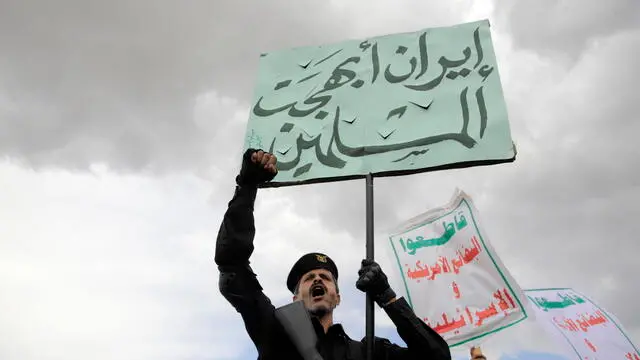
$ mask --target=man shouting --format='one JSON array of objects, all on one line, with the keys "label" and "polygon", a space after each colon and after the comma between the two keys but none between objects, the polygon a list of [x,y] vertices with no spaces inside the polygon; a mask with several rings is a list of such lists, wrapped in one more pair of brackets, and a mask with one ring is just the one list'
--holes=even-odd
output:
[{"label": "man shouting", "polygon": [[[254,248],[253,242],[255,233],[253,209],[258,185],[272,180],[277,173],[277,161],[274,155],[259,150],[249,149],[244,154],[240,172],[236,179],[235,193],[224,216],[217,238],[215,260],[220,272],[219,285],[221,293],[241,315],[249,336],[257,348],[260,360],[292,360],[303,359],[275,316],[275,308],[265,294],[252,269],[249,260]],[[351,340],[340,325],[333,322],[333,311],[341,302],[338,284],[338,268],[326,254],[312,253],[302,256],[292,268],[286,282],[287,287],[293,294],[293,300],[302,302],[312,318],[312,322],[318,337],[316,348],[324,360],[365,360],[366,348],[366,338],[361,341]],[[368,294],[383,308],[395,325],[399,335],[408,346],[401,347],[383,338],[374,338],[374,360],[452,360],[449,347],[442,337],[416,316],[404,298],[398,298],[390,287],[386,276],[377,263],[369,260],[363,260],[356,285],[358,289]]]}]

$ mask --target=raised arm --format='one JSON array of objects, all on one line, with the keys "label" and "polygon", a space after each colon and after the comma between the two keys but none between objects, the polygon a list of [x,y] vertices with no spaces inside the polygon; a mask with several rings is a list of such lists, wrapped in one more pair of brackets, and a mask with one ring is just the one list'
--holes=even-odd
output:
[{"label": "raised arm", "polygon": [[257,193],[257,185],[263,182],[270,181],[277,172],[275,164],[277,159],[270,154],[250,149],[245,152],[240,173],[236,178],[236,188],[233,198],[229,203],[217,236],[215,256],[215,261],[220,272],[219,283],[220,292],[235,309],[241,314],[248,334],[256,346],[259,353],[269,353],[270,335],[277,326],[274,315],[274,307],[268,297],[263,293],[262,288],[250,266],[249,259],[254,249],[253,241],[255,236],[254,213],[254,204]]},{"label": "raised arm", "polygon": [[407,345],[405,349],[385,339],[375,338],[374,358],[382,360],[451,360],[451,355],[449,347],[445,340],[435,331],[428,326],[425,322],[418,318],[404,298],[396,298],[396,294],[389,285],[387,277],[376,262],[364,259],[362,263],[356,287],[362,291],[370,294],[377,304],[382,307],[395,325],[399,335]]},{"label": "raised arm", "polygon": [[395,301],[383,307],[383,308],[395,325],[399,335],[407,345],[407,349],[390,343],[383,344],[384,350],[388,355],[388,359],[402,359],[447,360],[452,359],[449,347],[445,340],[435,331],[418,318],[413,311],[404,298],[400,298]]}]

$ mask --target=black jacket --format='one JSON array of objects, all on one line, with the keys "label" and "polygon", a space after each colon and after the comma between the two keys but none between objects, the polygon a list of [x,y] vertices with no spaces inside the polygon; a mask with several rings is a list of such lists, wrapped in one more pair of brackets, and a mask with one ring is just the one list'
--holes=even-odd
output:
[{"label": "black jacket", "polygon": [[[257,188],[237,188],[233,198],[230,202],[219,231],[216,246],[215,260],[220,272],[219,286],[222,294],[241,315],[249,336],[257,348],[260,360],[293,360],[302,359],[275,317],[275,308],[264,292],[249,264],[249,259],[254,249],[253,242],[255,231],[253,211]],[[397,328],[398,333],[409,347],[405,348],[391,343],[389,340],[375,337],[374,360],[451,360],[450,350],[444,339],[416,316],[403,297],[398,300],[388,305],[384,309]],[[355,341],[348,337],[340,324],[333,325],[325,334],[319,323],[314,319],[313,323],[318,335],[318,349],[324,360],[366,360],[366,339]]]}]

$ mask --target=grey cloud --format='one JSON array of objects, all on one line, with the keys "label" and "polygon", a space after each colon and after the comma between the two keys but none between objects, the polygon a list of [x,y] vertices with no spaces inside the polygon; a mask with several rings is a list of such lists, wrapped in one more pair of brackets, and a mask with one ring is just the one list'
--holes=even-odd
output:
[{"label": "grey cloud", "polygon": [[[627,327],[640,327],[640,318],[631,299],[638,295],[638,289],[628,285],[636,282],[633,274],[638,271],[635,256],[640,250],[636,239],[640,226],[635,220],[640,214],[635,204],[639,199],[640,173],[637,168],[640,151],[635,144],[640,127],[633,119],[639,97],[633,89],[640,73],[632,64],[640,52],[640,30],[613,36],[584,57],[568,81],[579,86],[583,91],[573,92],[577,87],[566,85],[564,90],[551,93],[544,103],[549,108],[546,117],[555,123],[526,164],[516,167],[512,176],[500,179],[491,184],[493,196],[487,212],[498,237],[507,240],[501,245],[507,254],[515,254],[514,259],[530,262],[540,271],[540,278],[559,286],[572,286],[591,294],[622,319]],[[616,58],[625,72],[610,72],[602,64],[612,60]],[[524,121],[541,121],[537,112]],[[508,225],[503,224],[504,219],[508,219]]]},{"label": "grey cloud", "polygon": [[[205,152],[205,145],[216,132],[204,132],[191,121],[191,109],[196,95],[213,88],[226,95],[246,100],[252,96],[252,85],[259,53],[275,49],[339,39],[348,28],[349,22],[340,20],[348,15],[333,12],[328,4],[308,1],[292,6],[284,1],[254,2],[197,1],[186,4],[167,1],[119,1],[104,3],[67,0],[60,2],[9,0],[2,3],[0,10],[0,44],[3,54],[0,61],[0,153],[20,158],[36,167],[51,165],[83,169],[91,162],[104,161],[118,169],[135,170],[150,168],[157,170],[189,168],[200,162],[213,160]],[[226,119],[213,118],[212,123],[223,123]]]},{"label": "grey cloud", "polygon": [[619,31],[635,27],[640,23],[640,2],[633,0],[593,1],[575,0],[556,1],[552,0],[532,1],[521,0],[502,2],[496,8],[496,13],[501,25],[504,23],[512,35],[516,45],[542,52],[551,55],[568,56],[575,60],[582,51],[589,46],[590,41],[596,37],[605,37]]},{"label": "grey cloud", "polygon": [[[249,106],[260,53],[283,48],[333,42],[354,37],[381,35],[387,29],[406,31],[428,26],[443,25],[460,20],[469,2],[444,6],[436,2],[422,2],[409,17],[404,10],[409,4],[400,3],[392,10],[357,1],[344,4],[308,1],[287,2],[219,1],[192,1],[187,4],[159,1],[91,3],[69,0],[50,2],[34,0],[6,0],[0,7],[0,46],[3,50],[0,69],[0,154],[22,160],[27,165],[38,168],[52,166],[83,171],[93,162],[105,162],[118,171],[170,171],[208,167],[217,159],[211,152],[212,140],[230,119],[212,116],[206,124],[192,122],[192,109],[196,95],[214,89],[221,95],[239,99],[244,106]],[[212,148],[224,152],[236,138],[224,138]]]},{"label": "grey cloud", "polygon": [[[4,0],[0,12],[0,155],[19,157],[33,165],[85,169],[90,162],[104,161],[119,170],[192,168],[201,164],[213,165],[214,200],[221,210],[230,198],[244,124],[237,109],[248,105],[259,53],[272,49],[342,40],[352,34],[366,36],[462,22],[464,12],[440,9],[397,7],[385,14],[355,3],[334,11],[323,2],[250,2],[194,1],[187,5],[168,2],[118,2],[101,3]],[[513,164],[375,180],[377,251],[383,251],[385,230],[418,213],[447,202],[456,185],[469,192],[476,201],[490,237],[508,267],[525,286],[573,286],[599,300],[632,330],[640,328],[640,318],[632,301],[638,290],[629,285],[635,283],[638,226],[636,204],[639,184],[636,111],[638,70],[638,1],[585,2],[576,0],[562,3],[542,1],[501,4],[492,20],[495,31],[509,30],[516,47],[539,61],[537,53],[571,57],[573,62],[563,66],[535,63],[502,64],[500,69],[513,66],[512,75],[503,79],[515,139],[521,146],[518,160]],[[296,211],[305,216],[318,216],[328,231],[346,231],[364,247],[364,180],[267,190],[295,200]],[[212,113],[194,122],[192,110],[197,94],[213,89],[240,101],[229,105],[214,103]],[[519,52],[504,58],[510,63]]]},{"label": "grey cloud", "polygon": [[[4,360],[113,358],[142,359],[209,358],[232,358],[240,351],[228,343],[235,340],[230,334],[244,332],[243,325],[230,323],[237,313],[228,310],[218,290],[211,235],[217,228],[209,220],[214,215],[201,199],[207,194],[208,185],[190,176],[167,177],[119,176],[102,173],[74,175],[64,171],[37,172],[3,163],[0,167],[0,208],[3,218],[0,228],[0,286],[3,290],[0,308],[12,310],[4,312],[0,324],[0,358]],[[214,325],[225,322],[224,327]]]}]

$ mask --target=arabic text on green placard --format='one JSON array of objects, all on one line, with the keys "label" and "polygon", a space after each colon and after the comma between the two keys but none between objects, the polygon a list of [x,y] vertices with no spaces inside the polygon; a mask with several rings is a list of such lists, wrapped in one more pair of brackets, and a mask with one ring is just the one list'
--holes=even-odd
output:
[{"label": "arabic text on green placard", "polygon": [[411,33],[398,34],[318,46],[297,48],[263,54],[245,138],[244,148],[261,148],[277,155],[279,173],[272,183],[281,184],[331,180],[363,176],[368,173],[383,175],[415,172],[461,164],[474,165],[513,161],[515,154],[488,22],[484,20],[450,27],[433,28]]}]

